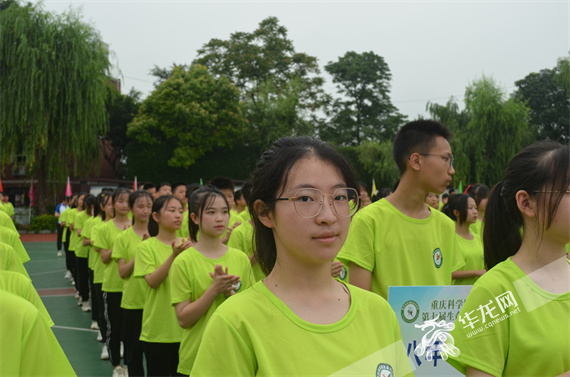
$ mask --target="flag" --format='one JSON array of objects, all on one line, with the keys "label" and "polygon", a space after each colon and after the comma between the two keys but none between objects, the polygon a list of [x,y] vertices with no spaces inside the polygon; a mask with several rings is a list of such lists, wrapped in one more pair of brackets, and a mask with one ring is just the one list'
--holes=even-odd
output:
[{"label": "flag", "polygon": [[4,192],[4,190],[0,179],[0,191],[3,192]]},{"label": "flag", "polygon": [[201,177],[200,180],[200,185],[203,186],[203,181]]},{"label": "flag", "polygon": [[71,197],[72,195],[71,187],[70,183],[70,179],[68,175],[67,179],[67,183],[65,192],[65,196],[67,197]]},{"label": "flag", "polygon": [[375,180],[373,177],[372,186],[372,195],[376,195],[378,192],[375,182]]},{"label": "flag", "polygon": [[462,181],[460,180],[458,192],[461,193],[463,192],[463,187],[462,189],[463,185],[462,187]]},{"label": "flag", "polygon": [[30,201],[30,207],[33,207],[35,204],[35,197],[34,192],[33,179],[31,182],[30,188],[28,194]]},{"label": "flag", "polygon": [[138,184],[136,175],[134,181],[133,186],[133,190],[136,191],[138,190]]}]

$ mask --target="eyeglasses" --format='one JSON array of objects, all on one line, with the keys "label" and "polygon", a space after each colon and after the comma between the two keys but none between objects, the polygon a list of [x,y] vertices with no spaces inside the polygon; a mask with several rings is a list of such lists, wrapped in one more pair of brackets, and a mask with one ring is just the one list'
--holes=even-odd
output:
[{"label": "eyeglasses", "polygon": [[339,188],[332,194],[323,194],[320,190],[312,188],[303,188],[296,191],[294,197],[284,198],[277,198],[276,200],[292,201],[296,211],[302,218],[312,218],[318,216],[322,209],[324,202],[325,196],[331,196],[332,200],[332,205],[336,214],[341,217],[351,217],[357,210],[359,206],[359,196],[357,191],[352,188]]},{"label": "eyeglasses", "polygon": [[437,156],[441,157],[445,162],[449,161],[449,166],[451,169],[454,165],[454,156],[452,155],[448,156],[435,154],[421,153],[420,154],[420,155],[427,156]]}]

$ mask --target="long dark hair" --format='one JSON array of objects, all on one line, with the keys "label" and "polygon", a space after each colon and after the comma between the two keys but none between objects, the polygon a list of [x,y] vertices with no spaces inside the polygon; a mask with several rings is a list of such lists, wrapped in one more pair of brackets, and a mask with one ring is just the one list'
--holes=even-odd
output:
[{"label": "long dark hair", "polygon": [[569,179],[570,151],[569,147],[552,141],[543,141],[527,147],[512,158],[503,176],[503,180],[494,186],[489,198],[485,215],[485,228],[483,235],[485,262],[488,270],[516,253],[522,244],[521,227],[523,227],[523,218],[518,208],[515,195],[518,191],[523,190],[536,200],[541,221],[539,234],[550,227],[560,202],[568,189]]},{"label": "long dark hair", "polygon": [[248,207],[254,223],[254,236],[253,245],[256,245],[256,256],[264,273],[268,275],[274,267],[276,260],[276,246],[273,231],[262,224],[255,210],[255,203],[258,199],[264,203],[268,212],[272,212],[275,208],[276,198],[280,196],[285,189],[290,171],[297,161],[305,157],[312,156],[327,162],[338,168],[341,175],[349,188],[359,191],[356,175],[351,165],[341,154],[321,140],[305,136],[299,137],[286,137],[278,139],[268,151],[264,152],[257,164],[255,171],[251,175],[251,189]]},{"label": "long dark hair", "polygon": [[149,234],[150,236],[154,237],[158,234],[159,230],[158,223],[154,219],[152,215],[154,213],[160,214],[161,210],[172,200],[178,201],[182,207],[182,203],[179,199],[172,195],[165,195],[156,199],[153,204],[151,217],[150,217],[148,226]]},{"label": "long dark hair", "polygon": [[95,196],[91,194],[87,194],[85,198],[84,199],[84,209],[88,216],[91,216],[94,211],[94,206],[96,199],[96,197]]},{"label": "long dark hair", "polygon": [[[188,205],[189,217],[193,212],[198,217],[201,225],[201,215],[204,209],[214,201],[217,195],[223,199],[229,211],[229,205],[224,194],[214,186],[209,185],[207,186],[203,186],[194,190],[189,199]],[[188,222],[190,239],[194,242],[197,242],[197,236],[199,229],[199,225],[195,224],[190,217]]]},{"label": "long dark hair", "polygon": [[[448,198],[448,203],[443,206],[442,211],[444,213],[454,221],[461,225],[466,221],[467,215],[467,211],[469,195],[465,194],[453,194]],[[459,213],[459,218],[454,214],[454,210],[457,210]]]}]

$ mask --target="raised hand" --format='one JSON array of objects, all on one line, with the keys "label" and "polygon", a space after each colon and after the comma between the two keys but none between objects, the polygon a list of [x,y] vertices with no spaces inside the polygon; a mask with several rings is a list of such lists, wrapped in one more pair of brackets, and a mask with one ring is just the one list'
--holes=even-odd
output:
[{"label": "raised hand", "polygon": [[239,283],[241,277],[237,276],[228,274],[228,269],[227,266],[225,271],[221,265],[216,265],[214,272],[210,272],[210,276],[212,277],[212,286],[215,290],[217,294],[223,293],[227,295],[225,296],[231,295],[232,291],[235,287],[234,286]]},{"label": "raised hand", "polygon": [[179,255],[179,254],[193,245],[192,241],[188,239],[183,238],[180,243],[181,244],[176,245],[176,241],[173,241],[172,244],[173,253],[175,257]]}]

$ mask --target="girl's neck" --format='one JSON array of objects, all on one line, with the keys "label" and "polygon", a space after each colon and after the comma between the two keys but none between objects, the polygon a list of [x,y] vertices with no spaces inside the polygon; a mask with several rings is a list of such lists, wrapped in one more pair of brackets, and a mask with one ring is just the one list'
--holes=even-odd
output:
[{"label": "girl's neck", "polygon": [[316,292],[330,289],[331,284],[336,283],[331,276],[331,263],[327,262],[320,265],[309,265],[300,262],[286,255],[278,253],[278,258],[273,269],[265,280],[267,287],[277,295],[280,290],[285,286],[288,291],[309,292],[307,291]]},{"label": "girl's neck", "polygon": [[485,212],[486,211],[482,210],[478,209],[478,220],[482,222],[484,220]]},{"label": "girl's neck", "polygon": [[218,237],[211,237],[201,233],[198,242],[193,247],[206,257],[216,259],[222,257],[227,252],[228,248],[226,245],[224,245]]},{"label": "girl's neck", "polygon": [[146,222],[140,221],[136,221],[135,219],[135,222],[133,226],[133,230],[137,235],[142,237],[145,233],[148,233],[148,225],[149,221],[144,221]]},{"label": "girl's neck", "polygon": [[123,223],[130,222],[130,220],[127,214],[116,214],[114,218],[114,222],[117,223]]},{"label": "girl's neck", "polygon": [[463,238],[468,240],[472,240],[474,238],[472,233],[471,233],[469,228],[470,224],[466,222],[460,225],[458,224],[460,223],[456,222],[456,233]]},{"label": "girl's neck", "polygon": [[159,241],[165,244],[170,245],[172,244],[172,242],[178,241],[178,237],[176,235],[176,230],[171,228],[161,227],[159,224],[159,229],[158,233],[156,237]]}]

